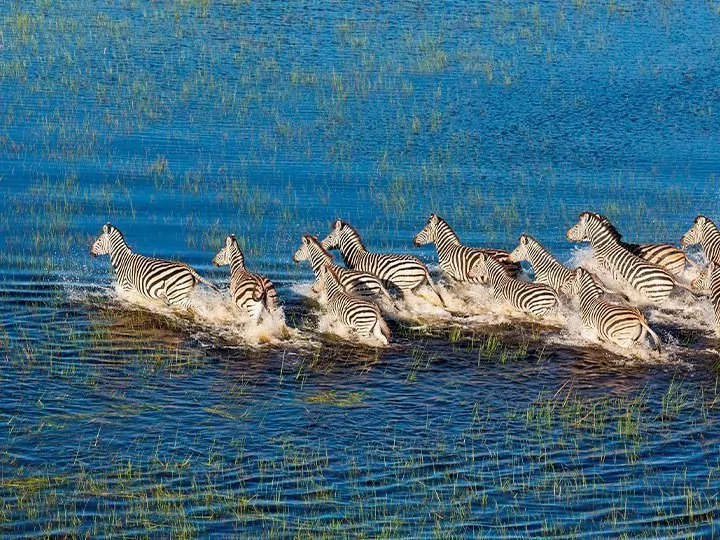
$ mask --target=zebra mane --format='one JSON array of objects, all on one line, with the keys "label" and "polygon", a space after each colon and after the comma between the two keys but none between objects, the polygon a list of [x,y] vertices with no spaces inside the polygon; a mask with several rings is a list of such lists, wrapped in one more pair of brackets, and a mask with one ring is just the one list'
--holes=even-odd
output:
[{"label": "zebra mane", "polygon": [[332,254],[322,246],[321,242],[316,238],[318,237],[306,234],[302,237],[318,248],[321,252],[332,260],[333,258]]},{"label": "zebra mane", "polygon": [[354,227],[348,223],[343,220],[339,219],[335,223],[339,222],[341,225],[340,230],[345,228],[349,229],[354,236],[355,236],[363,250],[367,249],[365,246],[363,241],[360,235]]},{"label": "zebra mane", "polygon": [[593,214],[598,218],[607,231],[612,235],[615,240],[619,241],[622,239],[622,235],[606,216],[598,213]]}]

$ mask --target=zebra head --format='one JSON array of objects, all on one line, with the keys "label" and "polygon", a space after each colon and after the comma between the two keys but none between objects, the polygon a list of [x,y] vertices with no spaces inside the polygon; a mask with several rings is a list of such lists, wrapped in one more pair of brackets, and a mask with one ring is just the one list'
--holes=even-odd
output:
[{"label": "zebra head", "polygon": [[577,267],[573,272],[573,276],[564,283],[560,288],[561,292],[570,296],[574,296],[578,295],[585,290],[589,290],[596,294],[608,292],[599,282],[598,278],[591,272],[581,267]]},{"label": "zebra head", "polygon": [[121,232],[115,227],[108,222],[108,223],[103,226],[102,233],[93,244],[90,250],[90,255],[94,257],[111,253],[114,245],[118,239],[121,240],[123,239]]},{"label": "zebra head", "polygon": [[230,234],[225,241],[225,245],[215,256],[212,261],[216,267],[230,265],[232,260],[239,258],[242,265],[244,268],[244,259],[236,238],[234,234]]},{"label": "zebra head", "polygon": [[693,280],[692,280],[690,285],[693,290],[706,290],[710,289],[710,277],[715,267],[715,262],[710,262],[707,268],[701,272],[699,276]]},{"label": "zebra head", "polygon": [[563,283],[560,288],[560,292],[569,296],[574,296],[578,294],[580,289],[580,274],[584,271],[582,268],[578,268],[573,271],[572,277]]},{"label": "zebra head", "polygon": [[707,224],[712,223],[712,221],[703,215],[698,215],[690,229],[681,237],[680,243],[682,248],[686,248],[691,245],[697,244],[702,242],[704,238],[704,231]]},{"label": "zebra head", "polygon": [[417,247],[430,243],[433,243],[437,241],[437,231],[438,217],[433,213],[431,213],[427,223],[421,231],[414,236],[413,240],[413,244]]},{"label": "zebra head", "polygon": [[585,242],[590,241],[588,227],[591,216],[594,216],[589,212],[582,212],[579,216],[579,221],[571,228],[567,231],[566,236],[568,240],[576,242]]},{"label": "zebra head", "polygon": [[517,247],[511,252],[509,256],[509,260],[513,262],[518,263],[522,261],[528,260],[530,255],[528,249],[530,242],[533,238],[528,235],[522,233],[519,238],[519,243]]},{"label": "zebra head", "polygon": [[300,246],[296,251],[293,256],[293,262],[296,263],[310,260],[310,247],[311,237],[308,235],[302,235],[302,242]]},{"label": "zebra head", "polygon": [[341,244],[342,238],[342,234],[344,229],[350,226],[338,219],[334,222],[332,231],[322,240],[321,245],[325,250],[339,249]]},{"label": "zebra head", "polygon": [[480,253],[471,269],[468,272],[468,276],[473,279],[488,280],[489,278],[489,273],[487,265],[487,255]]}]

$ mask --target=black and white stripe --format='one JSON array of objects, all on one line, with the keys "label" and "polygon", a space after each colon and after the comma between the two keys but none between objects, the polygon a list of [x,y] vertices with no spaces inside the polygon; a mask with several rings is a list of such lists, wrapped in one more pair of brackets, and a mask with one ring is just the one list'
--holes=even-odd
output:
[{"label": "black and white stripe", "polygon": [[390,254],[384,254],[369,252],[364,246],[358,233],[347,223],[337,219],[330,234],[320,243],[324,249],[339,249],[341,253],[346,266],[351,269],[369,272],[379,277],[386,287],[394,286],[404,293],[413,292],[420,288],[423,284],[428,284],[436,296],[440,304],[444,306],[443,300],[434,284],[427,268],[418,258],[410,255]]},{"label": "black and white stripe", "polygon": [[551,287],[543,284],[521,281],[509,275],[505,267],[492,256],[481,254],[469,273],[470,276],[484,278],[492,284],[495,299],[502,302],[506,302],[518,310],[537,316],[543,316],[558,305],[558,295]]},{"label": "black and white stripe", "polygon": [[623,242],[621,234],[609,220],[608,218],[603,216],[604,221],[608,231],[614,235],[617,242],[631,253],[649,262],[659,265],[675,275],[680,275],[685,269],[688,263],[694,265],[694,263],[688,259],[684,251],[670,244],[663,243],[653,244],[638,244]]},{"label": "black and white stripe", "polygon": [[327,297],[327,311],[361,335],[367,337],[373,336],[384,344],[388,344],[391,336],[390,330],[381,315],[378,306],[372,302],[347,292],[342,286],[338,277],[330,266],[324,264],[320,269],[320,274],[318,282],[320,292],[325,290]]},{"label": "black and white stripe", "polygon": [[381,295],[391,298],[388,291],[378,277],[370,273],[341,267],[334,264],[332,256],[315,237],[308,235],[303,235],[301,244],[293,257],[293,262],[309,261],[315,275],[316,279],[313,289],[316,293],[322,265],[326,265],[331,268],[342,286],[347,292],[363,297],[371,298]]},{"label": "black and white stripe", "polygon": [[191,308],[190,294],[198,283],[203,282],[217,291],[216,286],[203,278],[192,268],[184,263],[149,257],[132,252],[119,229],[108,223],[103,226],[103,232],[90,248],[90,254],[94,257],[107,254],[116,274],[116,281],[124,291],[134,291],[150,299],[162,300],[169,305]]},{"label": "black and white stripe", "polygon": [[582,212],[579,217],[579,221],[567,233],[568,240],[578,242],[590,242],[593,248],[596,259],[616,278],[622,279],[649,300],[655,302],[661,302],[667,299],[670,295],[677,283],[674,277],[664,268],[658,265],[647,261],[631,253],[618,241],[617,236],[613,230],[609,228],[607,219],[602,215],[589,212]]},{"label": "black and white stripe", "polygon": [[582,268],[577,268],[574,273],[574,277],[563,285],[563,292],[579,296],[582,323],[584,327],[595,332],[600,340],[608,341],[624,348],[629,348],[644,340],[647,334],[651,334],[656,350],[660,352],[660,340],[656,333],[651,329],[642,313],[635,307],[614,304],[601,299],[604,290],[588,271]]},{"label": "black and white stripe", "polygon": [[262,275],[249,272],[246,268],[243,254],[234,235],[226,237],[225,246],[213,257],[213,265],[218,266],[229,265],[231,270],[230,289],[234,305],[239,309],[247,313],[250,318],[256,322],[259,321],[264,311],[273,312],[278,306],[278,298],[276,290],[273,284],[269,279]]},{"label": "black and white stripe", "polygon": [[704,255],[708,262],[713,262],[720,263],[720,231],[711,219],[702,215],[696,217],[692,227],[681,237],[681,247],[686,248],[695,244],[700,244]]},{"label": "black and white stripe", "polygon": [[506,250],[487,248],[475,248],[462,245],[458,237],[445,220],[435,214],[431,214],[425,227],[414,237],[413,242],[416,247],[430,243],[436,244],[440,267],[446,276],[458,282],[466,282],[483,283],[485,278],[468,276],[470,270],[475,264],[480,254],[490,255],[497,259],[507,270],[512,277],[516,277],[520,271],[520,266],[509,259],[509,254]]},{"label": "black and white stripe", "polygon": [[509,259],[514,262],[527,261],[531,264],[535,277],[535,282],[544,284],[553,288],[556,292],[560,292],[562,286],[573,277],[573,271],[566,267],[562,264],[534,238],[526,234],[522,234],[519,238],[519,245],[509,254]]},{"label": "black and white stripe", "polygon": [[720,263],[711,261],[706,269],[702,271],[698,277],[692,281],[691,286],[695,290],[708,291],[715,315],[716,330],[716,334],[720,335]]}]

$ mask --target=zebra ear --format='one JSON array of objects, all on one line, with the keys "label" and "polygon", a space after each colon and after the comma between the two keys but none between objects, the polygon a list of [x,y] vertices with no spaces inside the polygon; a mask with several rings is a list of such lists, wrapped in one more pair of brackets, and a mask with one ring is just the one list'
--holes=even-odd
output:
[{"label": "zebra ear", "polygon": [[339,219],[337,219],[334,224],[334,229],[336,230],[340,230],[342,227],[342,221]]},{"label": "zebra ear", "polygon": [[107,222],[103,227],[103,232],[107,234],[108,232],[109,234],[112,228],[112,226],[109,221],[108,224]]},{"label": "zebra ear", "polygon": [[234,235],[229,235],[226,239],[226,247],[230,247],[235,239]]},{"label": "zebra ear", "polygon": [[528,240],[527,241],[527,237],[525,234],[523,234],[519,236],[519,241],[521,245],[526,245]]},{"label": "zebra ear", "polygon": [[695,220],[695,223],[698,224],[702,224],[704,223],[706,219],[705,216],[701,215],[698,215]]}]

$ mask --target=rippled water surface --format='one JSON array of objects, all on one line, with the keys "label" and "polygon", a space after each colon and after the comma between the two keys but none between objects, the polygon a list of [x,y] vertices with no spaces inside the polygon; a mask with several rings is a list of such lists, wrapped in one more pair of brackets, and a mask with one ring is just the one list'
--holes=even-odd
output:
[{"label": "rippled water surface", "polygon": [[[1,536],[248,536],[484,537],[711,536],[720,534],[720,397],[717,392],[719,361],[709,302],[679,293],[663,306],[641,306],[665,345],[660,355],[645,347],[630,353],[601,345],[582,332],[572,303],[541,323],[502,309],[483,286],[453,288],[441,278],[434,247],[414,248],[411,241],[433,211],[446,218],[466,244],[512,249],[522,231],[533,235],[565,262],[596,267],[588,247],[568,243],[564,235],[582,209],[606,213],[630,241],[677,241],[699,212],[719,219],[720,10],[716,3],[515,2],[378,3],[199,1],[102,3],[0,2],[0,483]],[[453,318],[417,298],[387,307],[393,342],[382,349],[337,337],[310,289],[312,271],[291,259],[303,233],[325,236],[337,216],[354,223],[371,249],[415,254],[427,261],[453,308]],[[107,220],[119,227],[137,252],[182,260],[226,288],[229,272],[210,263],[228,233],[236,233],[250,268],[268,275],[277,285],[289,329],[272,320],[251,331],[233,312],[226,296],[200,290],[192,315],[118,295],[107,259],[92,260],[87,249]]]}]

